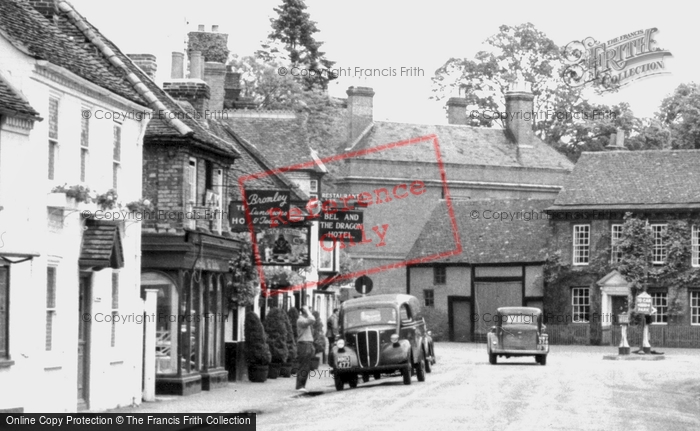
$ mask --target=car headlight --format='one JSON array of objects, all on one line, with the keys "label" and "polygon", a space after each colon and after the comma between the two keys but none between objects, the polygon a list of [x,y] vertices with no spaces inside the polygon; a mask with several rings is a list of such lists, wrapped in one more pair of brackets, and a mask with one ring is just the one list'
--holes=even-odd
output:
[{"label": "car headlight", "polygon": [[344,340],[342,339],[341,339],[336,342],[336,346],[340,349],[344,348],[345,344]]},{"label": "car headlight", "polygon": [[399,338],[398,334],[392,334],[390,338],[391,342],[395,344],[398,343],[399,339]]}]

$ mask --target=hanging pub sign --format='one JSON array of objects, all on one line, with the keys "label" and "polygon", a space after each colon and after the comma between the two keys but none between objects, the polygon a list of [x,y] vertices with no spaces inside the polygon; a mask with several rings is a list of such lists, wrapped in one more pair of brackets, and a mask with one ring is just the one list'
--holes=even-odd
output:
[{"label": "hanging pub sign", "polygon": [[324,212],[321,213],[319,219],[319,237],[320,241],[337,241],[346,242],[351,241],[358,243],[363,242],[363,211],[358,211],[346,210],[348,211]]},{"label": "hanging pub sign", "polygon": [[310,226],[303,226],[301,227],[289,227],[263,228],[256,232],[256,240],[259,254],[262,265],[295,266],[310,266]]},{"label": "hanging pub sign", "polygon": [[[271,219],[268,210],[275,208],[280,209],[283,213],[287,213],[289,209],[290,195],[290,191],[268,190],[260,190],[253,189],[246,190],[247,204],[253,226],[260,227],[269,227],[271,223]],[[229,219],[232,227],[237,228],[247,228],[246,209],[243,201],[231,201],[229,208]]]},{"label": "hanging pub sign", "polygon": [[652,298],[647,292],[641,292],[636,298],[635,309],[637,313],[647,315],[652,313]]}]

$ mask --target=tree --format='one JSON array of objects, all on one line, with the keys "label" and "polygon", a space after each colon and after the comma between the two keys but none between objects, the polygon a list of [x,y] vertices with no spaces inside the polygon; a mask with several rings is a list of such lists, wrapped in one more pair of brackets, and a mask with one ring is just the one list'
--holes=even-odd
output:
[{"label": "tree", "polygon": [[693,83],[686,83],[678,85],[673,94],[665,98],[661,103],[660,110],[656,115],[657,119],[664,125],[670,129],[670,139],[672,148],[677,149],[700,149],[700,85]]},{"label": "tree", "polygon": [[[315,22],[310,19],[310,14],[306,11],[307,7],[304,0],[283,0],[282,5],[273,9],[279,16],[271,19],[272,31],[267,38],[271,41],[278,41],[282,43],[288,54],[288,58],[292,66],[302,68],[307,71],[320,71],[330,69],[334,63],[325,58],[325,53],[319,50],[323,43],[315,40],[314,35],[319,31]],[[329,81],[334,77],[323,73],[311,73],[303,77],[304,89],[310,90],[315,88],[325,90]],[[262,48],[268,48],[267,44]]]},{"label": "tree", "polygon": [[[591,103],[584,96],[583,87],[569,87],[561,76],[566,67],[561,55],[562,49],[530,23],[515,26],[501,25],[498,33],[485,41],[486,49],[477,53],[474,59],[452,58],[437,70],[433,79],[435,99],[439,100],[458,93],[465,95],[471,109],[505,112],[505,94],[511,85],[518,80],[529,82],[534,96],[534,110],[537,116],[533,129],[538,137],[575,161],[582,151],[598,151],[608,144],[610,134],[621,128],[631,136],[639,134],[639,124],[626,103],[612,107]],[[477,127],[505,126],[504,119],[497,116],[479,116],[471,120],[471,125]],[[635,145],[647,144],[645,140],[638,140]]]}]

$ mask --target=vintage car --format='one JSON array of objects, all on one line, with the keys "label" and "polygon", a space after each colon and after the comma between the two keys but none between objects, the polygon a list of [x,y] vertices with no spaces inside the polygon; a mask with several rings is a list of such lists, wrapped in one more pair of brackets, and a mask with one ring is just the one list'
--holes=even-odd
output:
[{"label": "vintage car", "polygon": [[360,376],[366,383],[372,375],[378,380],[382,374],[400,371],[405,385],[411,384],[412,374],[416,375],[418,381],[425,381],[425,375],[435,362],[433,340],[427,332],[418,299],[414,296],[402,294],[384,294],[348,300],[341,305],[339,316],[341,337],[333,347],[331,361],[336,389],[342,391],[346,382],[353,388],[357,386]]},{"label": "vintage car", "polygon": [[547,357],[549,352],[548,335],[543,332],[546,328],[542,321],[541,309],[529,307],[503,307],[498,309],[494,319],[495,325],[487,335],[487,348],[490,364],[497,364],[497,356],[513,357],[534,356],[538,364],[546,365]]}]

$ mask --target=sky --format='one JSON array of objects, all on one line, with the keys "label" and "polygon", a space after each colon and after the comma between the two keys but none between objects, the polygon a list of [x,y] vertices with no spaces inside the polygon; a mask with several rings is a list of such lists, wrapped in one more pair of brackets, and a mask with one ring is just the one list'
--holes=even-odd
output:
[{"label": "sky", "polygon": [[[667,74],[636,81],[616,93],[598,97],[590,94],[593,101],[608,104],[628,102],[637,117],[648,117],[657,111],[662,99],[671,93],[681,83],[694,81],[699,63],[691,32],[697,22],[691,3],[669,0],[663,2],[653,1],[617,2],[592,0],[583,2],[531,1],[474,1],[356,0],[345,2],[322,0],[307,0],[308,11],[320,30],[315,37],[322,42],[327,58],[336,62],[335,67],[353,71],[331,82],[329,94],[343,98],[349,86],[368,86],[374,89],[374,118],[378,120],[435,124],[445,124],[444,101],[430,101],[434,71],[452,57],[473,58],[487,38],[497,33],[500,25],[518,25],[529,21],[560,46],[589,37],[603,42],[638,30],[657,28],[655,36],[656,46],[671,52],[672,57],[665,60]],[[100,0],[71,0],[72,5],[125,53],[148,53],[156,55],[158,64],[157,82],[169,79],[171,52],[184,50],[186,34],[202,23],[209,32],[211,25],[219,25],[220,32],[229,34],[229,48],[233,54],[250,55],[257,49],[270,31],[270,18],[276,16],[274,9],[282,0],[154,0],[122,0],[115,2]],[[353,72],[357,69],[394,69],[397,76],[358,77]],[[412,76],[399,76],[403,67],[415,71]]]}]

